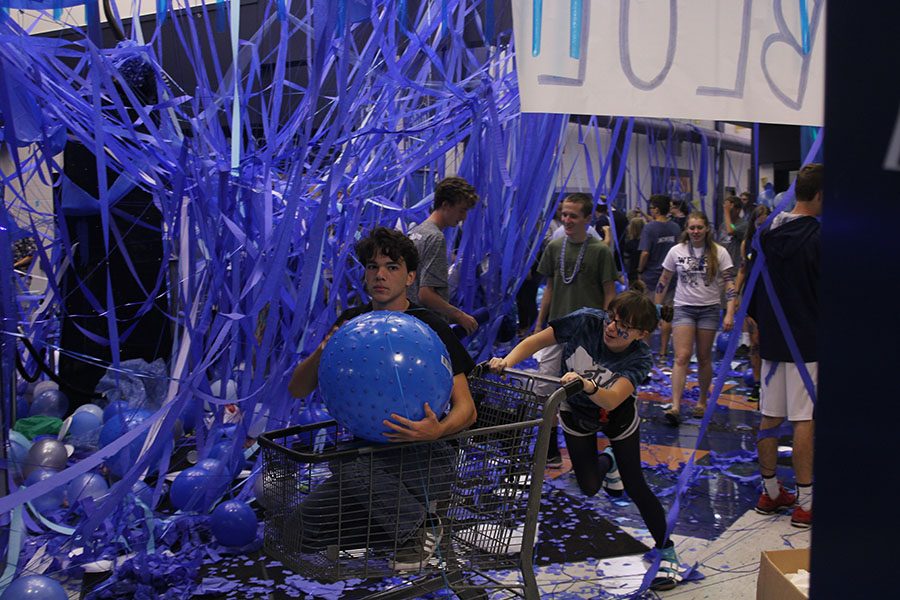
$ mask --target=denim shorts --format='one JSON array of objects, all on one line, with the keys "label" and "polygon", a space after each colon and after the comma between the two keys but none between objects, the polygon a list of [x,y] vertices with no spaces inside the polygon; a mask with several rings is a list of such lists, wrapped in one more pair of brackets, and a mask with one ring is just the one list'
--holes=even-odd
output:
[{"label": "denim shorts", "polygon": [[721,321],[720,317],[721,311],[719,304],[705,306],[674,306],[674,317],[672,323],[673,327],[684,326],[694,327],[698,329],[713,330],[718,330]]}]

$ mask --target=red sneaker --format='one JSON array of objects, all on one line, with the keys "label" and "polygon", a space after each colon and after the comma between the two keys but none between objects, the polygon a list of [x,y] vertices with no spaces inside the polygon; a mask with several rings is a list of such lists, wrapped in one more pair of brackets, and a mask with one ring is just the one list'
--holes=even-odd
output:
[{"label": "red sneaker", "polygon": [[796,495],[786,491],[780,484],[779,487],[779,494],[777,498],[771,499],[765,489],[762,493],[755,507],[756,512],[761,514],[768,515],[775,513],[781,508],[793,506],[796,501]]},{"label": "red sneaker", "polygon": [[812,510],[806,511],[800,506],[796,506],[793,511],[791,519],[791,525],[800,528],[807,528],[811,527],[812,514]]}]

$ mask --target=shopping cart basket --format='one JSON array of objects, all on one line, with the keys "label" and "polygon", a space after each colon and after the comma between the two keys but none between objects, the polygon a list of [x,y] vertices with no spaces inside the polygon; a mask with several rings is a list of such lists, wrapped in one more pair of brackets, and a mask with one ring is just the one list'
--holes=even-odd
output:
[{"label": "shopping cart basket", "polygon": [[[462,598],[481,598],[499,589],[514,597],[539,598],[532,563],[547,449],[553,418],[562,399],[581,390],[578,381],[545,397],[533,391],[536,379],[559,385],[559,380],[510,369],[501,378],[478,367],[468,381],[479,415],[473,428],[434,442],[372,444],[354,439],[333,420],[289,428],[262,434],[265,521],[264,552],[304,577],[325,581],[396,576],[403,570],[406,583],[369,597],[375,599],[413,598],[448,586]],[[498,572],[520,571],[512,583]],[[426,546],[434,553],[421,553]]]}]

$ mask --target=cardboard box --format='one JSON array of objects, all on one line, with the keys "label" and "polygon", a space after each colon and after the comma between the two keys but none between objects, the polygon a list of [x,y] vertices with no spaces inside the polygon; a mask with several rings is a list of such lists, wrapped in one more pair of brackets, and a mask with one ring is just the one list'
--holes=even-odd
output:
[{"label": "cardboard box", "polygon": [[784,550],[762,551],[760,561],[760,569],[757,584],[757,600],[804,600],[809,598],[795,586],[791,581],[787,579],[786,574],[795,573],[802,569],[809,572],[810,566],[810,560],[809,549],[793,549],[791,550]]}]

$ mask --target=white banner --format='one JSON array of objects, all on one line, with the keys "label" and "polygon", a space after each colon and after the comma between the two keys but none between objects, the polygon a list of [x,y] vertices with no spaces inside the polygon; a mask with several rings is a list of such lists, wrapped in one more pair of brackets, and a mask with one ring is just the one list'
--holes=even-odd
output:
[{"label": "white banner", "polygon": [[[522,112],[535,112],[761,122],[822,126],[824,119],[825,0],[583,0],[580,22],[580,47],[570,51],[570,23],[579,23],[571,8],[582,3],[577,0],[512,0]],[[808,53],[804,52],[801,1],[807,1]],[[538,29],[533,18],[534,5],[543,5]]]}]

